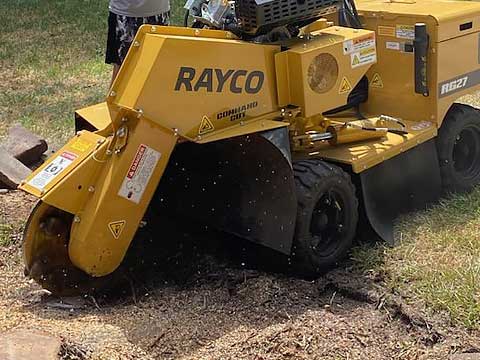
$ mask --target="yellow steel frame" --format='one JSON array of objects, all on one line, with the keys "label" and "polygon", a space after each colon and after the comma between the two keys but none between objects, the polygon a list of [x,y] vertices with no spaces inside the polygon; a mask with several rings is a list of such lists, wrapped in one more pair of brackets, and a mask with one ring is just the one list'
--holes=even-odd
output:
[{"label": "yellow steel frame", "polygon": [[[370,87],[370,99],[361,109],[373,122],[382,114],[400,117],[406,123],[408,135],[389,134],[370,140],[358,136],[362,141],[339,145],[316,143],[293,148],[296,157],[318,157],[351,165],[354,172],[362,172],[419,144],[435,137],[447,110],[456,98],[480,87],[474,87],[440,98],[437,89],[442,82],[478,68],[478,21],[466,32],[458,33],[458,25],[480,13],[479,4],[451,5],[451,9],[435,5],[433,0],[420,0],[410,5],[374,0],[360,0],[359,9],[368,30],[356,30],[333,26],[322,20],[304,30],[303,37],[289,43],[289,50],[282,52],[280,46],[252,44],[238,40],[231,32],[145,25],[141,28],[123,65],[104,103],[77,111],[77,115],[85,119],[98,130],[80,132],[22,184],[21,188],[49,204],[74,215],[69,244],[69,256],[76,266],[93,276],[102,276],[112,272],[121,262],[147,208],[176,144],[180,141],[210,142],[276,128],[288,126],[292,137],[327,130],[329,124],[354,120],[321,116],[323,112],[344,104],[354,85],[367,73],[371,83],[380,75],[382,86]],[[413,63],[411,55],[387,49],[387,42],[401,42],[392,31],[399,25],[409,26],[420,21],[425,21],[431,35],[429,85],[432,91],[430,98],[413,93]],[[329,53],[338,64],[338,78],[333,78],[332,85],[320,94],[307,85],[306,77],[311,75],[310,66],[317,56]],[[378,61],[373,56],[363,65],[353,66],[343,48],[347,41],[373,36],[376,32]],[[136,201],[121,195],[130,174],[137,169],[145,151],[150,152],[150,168],[143,162],[142,195]],[[43,187],[35,186],[31,179],[46,173],[65,152],[73,160]],[[186,85],[177,87],[181,67],[194,69],[195,92]],[[232,91],[222,91],[221,75],[225,77],[229,69],[238,70]],[[246,91],[248,74],[256,73],[259,84],[262,73],[264,83],[253,91]],[[456,63],[454,53],[462,48],[463,60]],[[230,118],[222,114],[239,113],[242,118]]]}]

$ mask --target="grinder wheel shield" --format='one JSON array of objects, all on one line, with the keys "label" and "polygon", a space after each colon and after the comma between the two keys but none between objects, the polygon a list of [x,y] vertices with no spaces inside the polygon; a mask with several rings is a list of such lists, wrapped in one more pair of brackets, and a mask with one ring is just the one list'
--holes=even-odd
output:
[{"label": "grinder wheel shield", "polygon": [[33,210],[28,220],[23,237],[23,251],[25,266],[25,274],[34,280],[44,288],[59,296],[72,296],[95,293],[105,288],[108,283],[109,288],[117,283],[118,273],[100,278],[95,278],[87,274],[73,265],[69,258],[68,247],[71,226],[73,221],[73,215],[39,201]]}]

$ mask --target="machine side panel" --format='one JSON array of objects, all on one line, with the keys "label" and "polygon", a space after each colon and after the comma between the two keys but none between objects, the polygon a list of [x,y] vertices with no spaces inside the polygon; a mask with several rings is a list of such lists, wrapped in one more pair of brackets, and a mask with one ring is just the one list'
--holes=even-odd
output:
[{"label": "machine side panel", "polygon": [[180,135],[192,140],[208,136],[234,125],[277,110],[276,76],[275,71],[274,54],[281,50],[278,46],[259,45],[232,40],[154,34],[146,32],[145,27],[136,39],[138,46],[132,48],[127,57],[127,62],[122,68],[118,79],[114,84],[108,101],[124,108],[137,110],[163,127],[177,130]]},{"label": "machine side panel", "polygon": [[375,34],[371,31],[339,27],[335,26],[311,33],[309,39],[299,41],[284,52],[276,54],[277,76],[279,86],[278,95],[282,106],[288,101],[290,105],[299,106],[307,118],[344,105],[353,89],[373,64],[377,62],[375,39]]},{"label": "machine side panel", "polygon": [[480,54],[479,47],[480,37],[478,32],[442,42],[438,44],[438,85],[434,90],[438,99],[438,118],[442,120],[453,102],[464,95],[472,93],[480,89]]},{"label": "machine side panel", "polygon": [[[480,21],[479,23],[480,6],[473,3],[420,0],[411,4],[386,3],[378,1],[359,1],[359,11],[367,28],[376,31],[378,46],[378,63],[372,67],[368,75],[370,82],[370,97],[363,110],[371,114],[386,114],[414,121],[428,121],[436,123],[439,128],[449,108],[460,97],[478,90],[480,82],[480,70],[479,33]],[[429,51],[427,59],[429,96],[415,93],[414,36],[414,27],[416,23],[426,23],[429,37]]]},{"label": "machine side panel", "polygon": [[415,121],[427,121],[436,122],[436,100],[433,91],[436,87],[436,55],[430,51],[428,58],[428,86],[431,91],[430,96],[426,97],[421,94],[415,93],[415,61],[413,45],[414,35],[414,26],[416,22],[427,22],[428,33],[433,41],[437,29],[434,19],[429,17],[399,16],[392,14],[383,17],[373,13],[363,13],[365,23],[367,28],[377,32],[377,42],[378,62],[370,70],[367,75],[370,83],[369,92],[369,101],[361,108],[364,112],[377,115],[382,114]]}]

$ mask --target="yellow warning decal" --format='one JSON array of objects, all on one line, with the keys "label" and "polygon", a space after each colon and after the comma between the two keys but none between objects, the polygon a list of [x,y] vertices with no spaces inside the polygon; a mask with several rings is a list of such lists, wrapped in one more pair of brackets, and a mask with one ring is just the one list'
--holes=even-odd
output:
[{"label": "yellow warning decal", "polygon": [[383,81],[379,73],[375,73],[370,82],[370,86],[376,88],[383,88],[384,86]]},{"label": "yellow warning decal", "polygon": [[70,148],[71,148],[80,152],[86,152],[91,147],[92,143],[85,140],[81,138],[77,138],[74,142],[70,144]]},{"label": "yellow warning decal", "polygon": [[351,92],[352,88],[352,87],[347,77],[343,77],[340,87],[339,92],[339,94],[343,94]]},{"label": "yellow warning decal", "polygon": [[352,64],[352,66],[356,66],[360,64],[360,59],[358,54],[354,54],[356,55],[353,55]]},{"label": "yellow warning decal", "polygon": [[121,235],[126,224],[126,221],[124,220],[120,220],[122,221],[117,221],[109,223],[108,226],[111,232],[115,239],[118,239]]},{"label": "yellow warning decal", "polygon": [[202,135],[211,132],[215,130],[215,128],[213,124],[210,119],[206,116],[205,115],[202,119],[199,129],[199,135]]}]

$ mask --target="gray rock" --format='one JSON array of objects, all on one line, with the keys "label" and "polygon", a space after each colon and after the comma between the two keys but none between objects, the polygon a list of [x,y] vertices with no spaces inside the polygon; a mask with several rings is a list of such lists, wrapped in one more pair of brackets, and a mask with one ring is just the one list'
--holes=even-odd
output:
[{"label": "gray rock", "polygon": [[4,185],[3,187],[11,188],[12,189],[16,189],[22,180],[31,174],[31,170],[18,160],[11,155],[4,149],[0,148],[0,185]]},{"label": "gray rock", "polygon": [[39,331],[35,331],[18,329],[5,333],[0,336],[0,359],[5,360],[58,360],[62,342],[61,339]]},{"label": "gray rock", "polygon": [[26,165],[30,165],[39,161],[43,153],[47,151],[48,146],[46,141],[18,124],[10,128],[6,142],[2,145],[8,153]]}]

